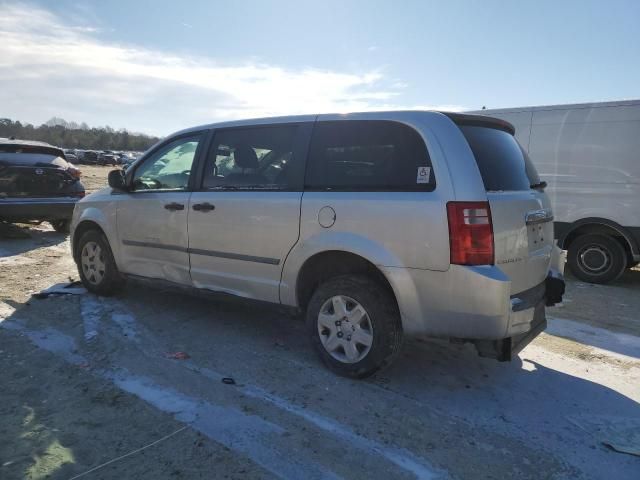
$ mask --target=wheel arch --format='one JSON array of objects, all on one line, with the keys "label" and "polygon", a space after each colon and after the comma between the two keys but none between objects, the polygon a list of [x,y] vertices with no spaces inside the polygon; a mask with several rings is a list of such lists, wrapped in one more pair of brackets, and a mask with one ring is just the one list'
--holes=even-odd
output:
[{"label": "wheel arch", "polygon": [[79,254],[78,243],[81,237],[88,231],[92,230],[96,230],[106,236],[106,234],[102,227],[96,222],[93,220],[83,220],[76,226],[73,232],[72,241],[72,251],[74,260],[77,261]]},{"label": "wheel arch", "polygon": [[558,237],[558,244],[560,248],[567,250],[573,241],[581,235],[588,234],[602,234],[611,236],[621,243],[627,254],[631,258],[640,256],[640,248],[634,238],[628,230],[614,221],[603,218],[592,217],[579,220],[562,229],[562,233]]},{"label": "wheel arch", "polygon": [[380,283],[390,293],[397,305],[397,298],[391,284],[385,275],[374,263],[362,256],[355,253],[343,250],[329,250],[316,253],[305,260],[298,272],[295,284],[295,294],[296,304],[300,309],[305,309],[315,289],[324,281],[337,276],[351,274],[362,274],[370,276]]}]

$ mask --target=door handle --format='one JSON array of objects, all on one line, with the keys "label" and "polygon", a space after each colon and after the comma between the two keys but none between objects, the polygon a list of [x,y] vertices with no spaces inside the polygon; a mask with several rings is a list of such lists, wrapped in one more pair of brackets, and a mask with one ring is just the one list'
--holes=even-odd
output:
[{"label": "door handle", "polygon": [[549,222],[554,220],[553,214],[552,214],[551,210],[547,209],[538,209],[540,210],[529,211],[525,216],[525,221],[526,225],[532,225]]},{"label": "door handle", "polygon": [[215,209],[215,206],[209,203],[202,203],[198,204],[195,204],[192,206],[193,210],[198,211],[206,212],[211,211]]},{"label": "door handle", "polygon": [[166,204],[165,203],[164,208],[171,211],[175,211],[184,210],[184,204],[181,204],[173,202],[173,203]]}]

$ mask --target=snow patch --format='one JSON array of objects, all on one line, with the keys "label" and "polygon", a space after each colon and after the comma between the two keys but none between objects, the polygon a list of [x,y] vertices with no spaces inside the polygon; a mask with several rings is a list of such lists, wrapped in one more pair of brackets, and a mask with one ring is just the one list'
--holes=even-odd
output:
[{"label": "snow patch", "polygon": [[81,316],[83,321],[84,333],[84,337],[87,342],[90,342],[98,336],[98,331],[103,309],[101,304],[98,299],[92,296],[86,296],[82,298],[80,306],[81,310]]},{"label": "snow patch", "polygon": [[88,363],[85,358],[77,353],[77,347],[73,338],[51,327],[41,330],[30,330],[20,323],[15,321],[2,322],[2,327],[11,330],[20,332],[28,337],[30,341],[40,348],[62,357],[66,361],[75,365],[80,365]]},{"label": "snow patch", "polygon": [[274,438],[285,432],[283,428],[254,415],[248,415],[234,409],[212,404],[200,399],[193,398],[169,388],[160,386],[147,378],[133,375],[121,371],[115,374],[106,374],[118,387],[137,396],[161,410],[174,415],[177,420],[184,422],[213,440],[247,456],[252,460],[279,478],[287,479],[304,478],[335,479],[340,478],[324,467],[308,460],[293,456],[283,456],[280,449],[275,445]]},{"label": "snow patch", "polygon": [[134,316],[128,313],[122,313],[116,312],[111,315],[112,321],[117,324],[120,328],[124,336],[137,341],[136,334],[135,324],[135,320]]},{"label": "snow patch", "polygon": [[594,347],[606,352],[607,355],[618,357],[630,357],[633,359],[640,359],[640,337],[621,333],[613,332],[609,330],[592,326],[587,324],[566,319],[552,317],[548,319],[548,325],[545,333],[572,339],[580,343]]}]

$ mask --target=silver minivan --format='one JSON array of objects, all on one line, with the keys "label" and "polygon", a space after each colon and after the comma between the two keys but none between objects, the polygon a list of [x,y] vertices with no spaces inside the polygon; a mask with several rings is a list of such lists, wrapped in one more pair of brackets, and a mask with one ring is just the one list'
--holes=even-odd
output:
[{"label": "silver minivan", "polygon": [[222,123],[192,128],[172,135],[158,143],[126,171],[110,171],[109,187],[85,197],[75,208],[72,224],[72,251],[85,287],[94,293],[107,295],[116,291],[127,277],[139,277],[294,307],[305,312],[310,340],[326,365],[339,374],[360,378],[371,374],[389,362],[399,350],[404,336],[431,336],[475,344],[481,355],[508,361],[546,327],[545,307],[560,301],[564,292],[563,269],[553,239],[553,215],[541,181],[508,122],[487,117],[438,112],[405,111],[283,117]]}]

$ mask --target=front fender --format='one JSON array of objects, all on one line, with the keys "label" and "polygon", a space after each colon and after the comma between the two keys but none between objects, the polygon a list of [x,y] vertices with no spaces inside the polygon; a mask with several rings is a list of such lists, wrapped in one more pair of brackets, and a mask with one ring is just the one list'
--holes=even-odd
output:
[{"label": "front fender", "polygon": [[358,234],[348,232],[330,231],[321,231],[308,238],[297,243],[286,258],[283,268],[280,289],[280,302],[286,305],[297,306],[296,287],[298,276],[305,262],[317,254],[332,251],[340,251],[354,254],[361,257],[377,266],[403,266],[400,259],[382,245]]},{"label": "front fender", "polygon": [[80,239],[76,238],[76,231],[80,225],[86,222],[90,222],[99,226],[103,231],[108,241],[117,264],[119,268],[119,246],[116,225],[116,207],[115,202],[111,202],[101,203],[100,208],[90,204],[86,205],[82,201],[75,206],[71,227],[71,245],[72,255],[75,250],[76,242]]}]

